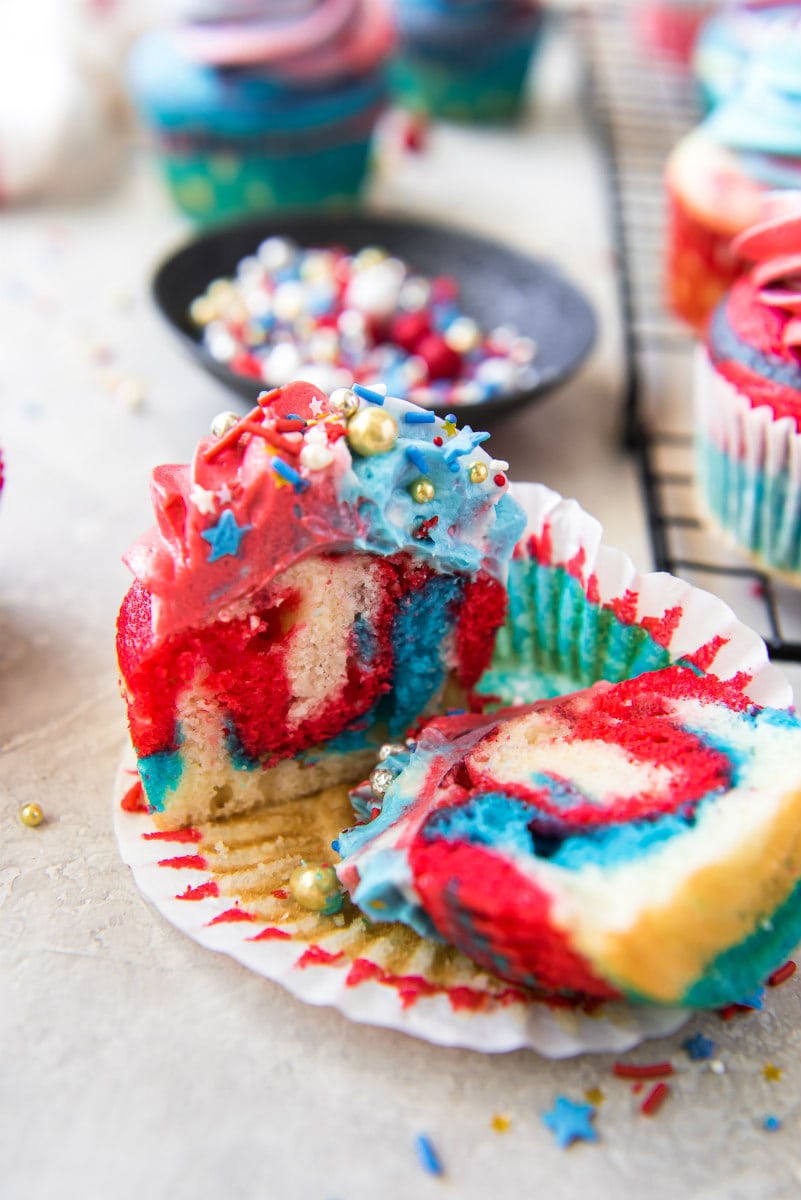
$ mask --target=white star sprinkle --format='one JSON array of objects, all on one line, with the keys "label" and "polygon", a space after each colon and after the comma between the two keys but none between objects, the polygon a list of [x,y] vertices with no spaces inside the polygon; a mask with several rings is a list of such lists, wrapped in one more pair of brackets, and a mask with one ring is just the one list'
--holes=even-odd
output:
[{"label": "white star sprinkle", "polygon": [[319,398],[315,397],[310,403],[310,410],[314,416],[320,416],[324,407],[323,402]]},{"label": "white star sprinkle", "polygon": [[189,497],[190,501],[201,514],[211,514],[215,511],[216,494],[212,491],[207,490],[195,482],[192,486]]},{"label": "white star sprinkle", "polygon": [[231,503],[233,499],[231,489],[227,483],[221,486],[215,493],[222,505]]}]

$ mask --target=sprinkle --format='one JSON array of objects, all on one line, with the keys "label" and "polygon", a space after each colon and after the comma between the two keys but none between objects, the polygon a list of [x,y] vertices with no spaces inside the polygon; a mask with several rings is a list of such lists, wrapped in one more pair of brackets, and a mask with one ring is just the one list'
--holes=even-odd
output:
[{"label": "sprinkle", "polygon": [[714,1041],[706,1037],[699,1032],[687,1039],[682,1043],[682,1047],[686,1052],[691,1061],[701,1061],[710,1059],[715,1047]]},{"label": "sprinkle", "polygon": [[793,976],[797,968],[796,964],[793,960],[789,960],[774,971],[768,978],[767,982],[770,987],[776,987],[783,983]]},{"label": "sprinkle", "polygon": [[310,486],[307,480],[304,480],[297,471],[283,460],[274,456],[271,460],[271,466],[275,474],[287,482],[291,483],[296,493],[302,492]]},{"label": "sprinkle", "polygon": [[762,1073],[765,1079],[770,1082],[776,1082],[781,1080],[782,1074],[782,1070],[773,1064],[768,1062],[762,1070]]},{"label": "sprinkle", "polygon": [[724,1074],[726,1070],[725,1064],[721,1060],[715,1059],[709,1061],[708,1067],[711,1072],[720,1075]]},{"label": "sprinkle", "polygon": [[351,390],[362,399],[370,403],[378,405],[383,405],[385,401],[385,397],[379,392],[373,389],[365,387],[364,385],[357,383],[353,385]]},{"label": "sprinkle", "polygon": [[309,407],[314,416],[320,416],[324,407],[323,403],[320,399],[315,397],[310,403]]},{"label": "sprinkle", "polygon": [[420,1164],[427,1173],[440,1177],[444,1175],[444,1169],[441,1161],[432,1143],[427,1135],[420,1133],[415,1136],[415,1147]]},{"label": "sprinkle", "polygon": [[642,1104],[640,1110],[643,1115],[650,1116],[654,1115],[661,1107],[669,1094],[670,1090],[669,1086],[662,1081],[654,1086],[648,1094]]},{"label": "sprinkle", "polygon": [[781,1128],[782,1121],[774,1115],[771,1114],[764,1117],[762,1124],[764,1129],[769,1132],[774,1132]]},{"label": "sprinkle", "polygon": [[427,473],[428,469],[428,464],[424,455],[418,446],[412,445],[405,448],[405,454],[409,461],[423,474]]},{"label": "sprinkle", "polygon": [[433,438],[433,445],[440,447],[443,445],[443,440],[441,436],[438,435]]},{"label": "sprinkle", "polygon": [[278,418],[275,423],[275,429],[277,433],[302,432],[306,427],[306,421],[299,417]]},{"label": "sprinkle", "polygon": [[564,1096],[558,1096],[552,1109],[542,1114],[542,1121],[553,1133],[559,1147],[565,1149],[577,1140],[593,1142],[598,1141],[598,1134],[592,1123],[596,1111],[591,1105],[574,1102]]},{"label": "sprinkle", "polygon": [[494,476],[494,482],[496,486],[501,487],[505,485],[506,479],[504,475],[499,473]]},{"label": "sprinkle", "polygon": [[456,418],[450,413],[444,420],[443,427],[448,437],[449,438],[455,436],[457,432]]},{"label": "sprinkle", "polygon": [[506,1114],[493,1114],[490,1123],[491,1128],[497,1133],[504,1133],[509,1130],[511,1123],[511,1118]]},{"label": "sprinkle", "polygon": [[672,1064],[668,1060],[651,1064],[630,1064],[619,1062],[614,1063],[612,1070],[614,1075],[619,1078],[644,1080],[661,1078],[675,1074]]},{"label": "sprinkle", "polygon": [[216,498],[216,493],[212,491],[205,489],[197,483],[194,483],[190,490],[189,499],[193,506],[203,515],[211,515],[214,511]]},{"label": "sprinkle", "polygon": [[436,422],[436,417],[434,413],[430,411],[422,411],[418,412],[413,410],[409,410],[404,413],[404,422],[410,424],[431,424]]},{"label": "sprinkle", "polygon": [[251,525],[238,526],[232,509],[227,509],[222,512],[218,521],[215,525],[209,527],[200,533],[201,538],[208,542],[211,549],[207,562],[212,563],[223,557],[230,556],[237,556],[242,538],[252,529]]},{"label": "sprinkle", "polygon": [[587,1102],[597,1108],[601,1104],[605,1101],[605,1094],[600,1087],[595,1086],[585,1090],[585,1098]]}]

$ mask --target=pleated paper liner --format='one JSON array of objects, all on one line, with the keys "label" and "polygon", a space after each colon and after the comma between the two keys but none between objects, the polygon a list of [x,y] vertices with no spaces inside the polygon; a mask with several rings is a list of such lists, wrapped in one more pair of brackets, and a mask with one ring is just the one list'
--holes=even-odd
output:
[{"label": "pleated paper liner", "polygon": [[[497,1053],[527,1047],[553,1059],[590,1051],[623,1051],[645,1038],[672,1033],[688,1017],[687,1011],[539,995],[493,977],[452,948],[422,939],[402,924],[370,924],[347,900],[341,914],[320,917],[297,907],[288,889],[289,876],[300,862],[332,861],[331,841],[353,820],[346,788],[334,788],[314,797],[271,805],[251,815],[173,832],[158,831],[144,808],[130,747],[114,783],[115,826],[121,852],[141,890],[178,929],[208,948],[228,954],[252,970],[279,983],[307,1003],[333,1005],[352,1020],[393,1028],[435,1043]],[[601,546],[601,527],[576,504],[539,485],[522,485],[514,490],[530,521],[510,576],[510,614],[483,690],[513,702],[574,690],[602,678],[616,680],[678,660],[738,681],[748,695],[760,703],[783,707],[791,702],[789,684],[768,662],[763,643],[716,598],[664,574],[639,575],[625,554]]]}]

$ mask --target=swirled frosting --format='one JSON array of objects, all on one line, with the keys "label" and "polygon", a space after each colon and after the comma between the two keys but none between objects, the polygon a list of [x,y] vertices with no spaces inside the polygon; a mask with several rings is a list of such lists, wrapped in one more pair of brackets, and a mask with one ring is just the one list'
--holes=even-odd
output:
[{"label": "swirled frosting", "polygon": [[735,239],[733,246],[734,252],[753,265],[750,278],[757,290],[757,299],[763,303],[780,310],[787,318],[781,331],[781,340],[784,346],[801,348],[801,193],[786,193],[783,198],[774,197],[768,208],[779,209],[778,214],[770,216]]},{"label": "swirled frosting", "polygon": [[525,524],[523,512],[507,492],[506,464],[492,460],[480,447],[487,436],[407,402],[362,389],[362,410],[390,415],[399,430],[393,445],[383,453],[360,454],[350,446],[345,418],[331,408],[328,398],[312,385],[298,382],[264,395],[256,409],[222,437],[201,439],[191,465],[157,466],[150,486],[157,524],[128,551],[125,561],[153,597],[153,633],[158,640],[180,630],[238,613],[237,604],[256,594],[281,572],[312,553],[358,549],[386,555],[408,550],[437,568],[469,572],[482,569],[504,581],[506,564]]},{"label": "swirled frosting", "polygon": [[772,38],[761,47],[747,73],[742,89],[713,113],[702,126],[711,138],[735,153],[744,172],[763,186],[776,188],[801,187],[801,16],[796,23],[786,30],[784,38]]}]

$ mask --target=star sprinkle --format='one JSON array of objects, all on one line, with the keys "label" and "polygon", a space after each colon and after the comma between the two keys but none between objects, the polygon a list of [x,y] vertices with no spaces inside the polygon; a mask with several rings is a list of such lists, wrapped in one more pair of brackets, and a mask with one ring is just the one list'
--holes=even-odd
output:
[{"label": "star sprinkle", "polygon": [[602,1104],[606,1098],[604,1092],[598,1087],[597,1086],[586,1089],[584,1094],[587,1102],[591,1105],[596,1108]]},{"label": "star sprinkle", "polygon": [[757,1010],[762,1010],[764,1006],[765,988],[760,988],[752,994],[738,1001],[738,1006],[745,1008]]},{"label": "star sprinkle", "polygon": [[229,504],[232,502],[233,496],[232,490],[228,484],[224,483],[217,491],[216,494],[221,504]]},{"label": "star sprinkle", "polygon": [[215,492],[205,489],[200,485],[196,483],[192,485],[189,496],[190,501],[199,512],[204,515],[209,515],[214,512],[217,497]]},{"label": "star sprinkle", "polygon": [[456,417],[452,414],[448,414],[444,419],[443,426],[448,438],[454,437],[457,433]]},{"label": "star sprinkle", "polygon": [[310,403],[309,407],[313,416],[318,417],[322,414],[324,408],[324,404],[319,398],[315,397]]},{"label": "star sprinkle", "polygon": [[232,510],[226,509],[221,514],[217,524],[201,532],[201,537],[208,542],[211,548],[211,552],[207,561],[211,563],[225,556],[234,556],[238,555],[241,540],[245,534],[252,529],[251,525],[238,526]]},{"label": "star sprinkle", "polygon": [[511,1124],[511,1118],[506,1114],[493,1114],[490,1123],[491,1127],[495,1132],[500,1134],[508,1131]]},{"label": "star sprinkle", "polygon": [[782,1069],[777,1067],[773,1063],[768,1062],[761,1071],[765,1079],[770,1082],[776,1082],[781,1080],[782,1076]]},{"label": "star sprinkle", "polygon": [[701,1061],[710,1059],[715,1047],[714,1041],[699,1032],[687,1039],[682,1043],[682,1047],[686,1052],[691,1061]]},{"label": "star sprinkle", "polygon": [[592,1105],[575,1102],[564,1096],[558,1096],[552,1109],[542,1114],[542,1122],[552,1131],[560,1149],[565,1149],[578,1140],[593,1142],[598,1141],[598,1134],[592,1123],[596,1110]]}]

